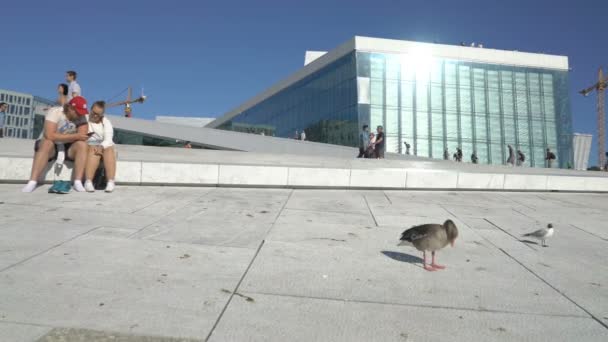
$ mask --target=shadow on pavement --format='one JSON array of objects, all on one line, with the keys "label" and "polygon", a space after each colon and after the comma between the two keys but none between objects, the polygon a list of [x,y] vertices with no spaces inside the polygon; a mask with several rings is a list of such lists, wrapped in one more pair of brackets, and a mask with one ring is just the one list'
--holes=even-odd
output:
[{"label": "shadow on pavement", "polygon": [[387,251],[382,251],[381,253],[390,258],[397,261],[410,263],[411,264],[416,264],[420,263],[421,264],[423,263],[423,259],[417,256],[399,252]]}]

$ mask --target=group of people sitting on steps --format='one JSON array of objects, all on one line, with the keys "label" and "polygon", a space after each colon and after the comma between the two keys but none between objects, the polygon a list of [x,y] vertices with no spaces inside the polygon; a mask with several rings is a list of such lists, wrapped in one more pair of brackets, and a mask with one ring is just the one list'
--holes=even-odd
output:
[{"label": "group of people sitting on steps", "polygon": [[[70,70],[65,77],[70,84],[65,100],[58,100],[58,106],[49,108],[45,116],[44,128],[39,139],[35,141],[33,163],[29,182],[21,191],[26,192],[33,192],[41,182],[41,177],[50,162],[55,161],[55,167],[60,170],[66,160],[73,162],[73,189],[78,192],[94,192],[100,185],[93,183],[100,163],[103,159],[105,191],[110,193],[115,189],[116,155],[113,140],[113,128],[111,123],[105,116],[105,101],[96,101],[89,110],[86,99],[82,96],[80,87],[76,82],[76,73]],[[70,188],[55,192],[63,193],[69,192]]]}]

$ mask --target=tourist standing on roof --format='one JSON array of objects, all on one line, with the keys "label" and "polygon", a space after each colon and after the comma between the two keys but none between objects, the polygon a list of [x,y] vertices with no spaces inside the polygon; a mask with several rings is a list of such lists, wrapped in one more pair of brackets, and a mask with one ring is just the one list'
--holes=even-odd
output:
[{"label": "tourist standing on roof", "polygon": [[67,101],[69,101],[73,98],[77,96],[82,96],[82,91],[80,86],[76,80],[77,78],[77,73],[71,70],[66,72],[66,80],[68,83],[68,88]]},{"label": "tourist standing on roof", "polygon": [[3,102],[0,102],[0,138],[3,138],[4,136],[4,128],[6,117],[6,112],[8,108],[8,107],[7,103]]}]

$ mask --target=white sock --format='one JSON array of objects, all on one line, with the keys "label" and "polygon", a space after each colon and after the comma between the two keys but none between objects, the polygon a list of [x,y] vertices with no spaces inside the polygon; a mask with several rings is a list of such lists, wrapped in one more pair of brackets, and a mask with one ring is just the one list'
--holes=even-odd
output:
[{"label": "white sock", "polygon": [[37,182],[33,180],[30,180],[22,190],[22,192],[26,193],[30,193],[34,191],[35,190],[37,186]]},{"label": "white sock", "polygon": [[85,192],[85,189],[81,181],[82,180],[75,180],[73,186],[74,190],[78,192]]}]

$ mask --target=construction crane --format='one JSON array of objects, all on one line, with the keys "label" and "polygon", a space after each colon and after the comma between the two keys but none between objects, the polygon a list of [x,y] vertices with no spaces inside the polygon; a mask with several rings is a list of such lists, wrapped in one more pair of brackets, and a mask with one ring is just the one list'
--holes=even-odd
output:
[{"label": "construction crane", "polygon": [[608,77],[604,79],[602,67],[600,67],[598,73],[598,82],[591,86],[579,92],[581,95],[587,96],[595,90],[597,93],[597,101],[598,147],[598,159],[599,167],[602,168],[605,166],[605,91],[608,86]]},{"label": "construction crane", "polygon": [[142,94],[139,98],[132,100],[132,89],[130,86],[128,89],[127,99],[124,101],[108,104],[106,104],[106,108],[121,106],[124,106],[124,116],[129,118],[133,115],[132,114],[131,104],[136,103],[142,103],[146,100],[146,96],[143,94],[143,90],[142,89]]}]

